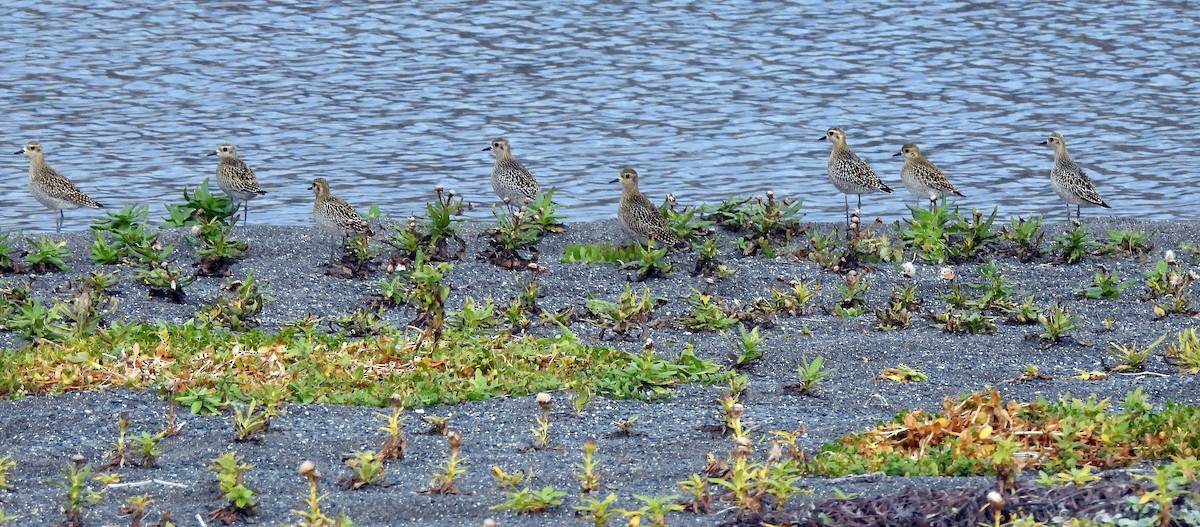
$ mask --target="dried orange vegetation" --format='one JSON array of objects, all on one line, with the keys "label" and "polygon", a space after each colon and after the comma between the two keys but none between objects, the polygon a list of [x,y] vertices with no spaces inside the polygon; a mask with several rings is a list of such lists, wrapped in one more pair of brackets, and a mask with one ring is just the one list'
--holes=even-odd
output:
[{"label": "dried orange vegetation", "polygon": [[1200,414],[1195,407],[1168,403],[1164,409],[1154,413],[1139,389],[1128,396],[1120,412],[1105,412],[1109,402],[1066,398],[1053,402],[1042,400],[1031,402],[1003,401],[998,391],[974,393],[958,401],[947,397],[936,415],[919,410],[901,414],[893,421],[864,432],[851,434],[825,447],[822,455],[813,456],[810,471],[820,474],[839,474],[878,471],[900,475],[968,475],[1018,471],[1022,468],[1058,469],[1084,465],[1099,467],[1126,466],[1140,459],[1163,459],[1174,455],[1195,456],[1200,450],[1200,437],[1193,433],[1200,424]]}]

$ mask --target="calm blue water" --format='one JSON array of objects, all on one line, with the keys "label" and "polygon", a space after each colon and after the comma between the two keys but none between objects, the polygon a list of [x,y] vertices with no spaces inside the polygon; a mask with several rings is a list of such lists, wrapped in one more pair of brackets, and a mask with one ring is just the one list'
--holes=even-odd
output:
[{"label": "calm blue water", "polygon": [[[1154,218],[1197,217],[1196,168],[1200,163],[1200,10],[1185,2],[1097,5],[1090,2],[926,2],[918,9],[881,3],[731,1],[721,2],[666,1],[652,7],[599,0],[564,2],[409,2],[386,8],[371,2],[179,2],[124,0],[81,7],[78,2],[6,3],[0,10],[0,97],[5,107],[0,134],[7,155],[32,138],[43,142],[48,162],[106,205],[146,202],[156,216],[188,186],[214,174],[215,158],[205,157],[217,142],[234,142],[270,193],[251,208],[251,223],[304,224],[310,222],[309,179],[327,176],[337,194],[362,208],[373,202],[395,218],[421,211],[437,183],[458,190],[481,207],[474,216],[489,217],[491,155],[481,150],[493,136],[504,135],[544,186],[554,185],[571,221],[613,217],[619,187],[609,184],[623,165],[635,166],[653,202],[672,192],[685,204],[765,191],[804,198],[809,220],[840,220],[843,199],[825,179],[828,144],[815,141],[831,125],[843,126],[853,147],[898,194],[868,196],[864,212],[896,219],[914,199],[900,187],[898,148],[915,141],[966,195],[965,207],[1001,207],[1001,214],[1066,213],[1046,181],[1052,153],[1038,144],[1052,130],[1064,134],[1071,152],[1090,172],[1116,215]],[[0,220],[2,229],[46,228],[54,219],[27,195],[25,157],[8,155]],[[68,211],[66,229],[83,229],[96,211]]]}]

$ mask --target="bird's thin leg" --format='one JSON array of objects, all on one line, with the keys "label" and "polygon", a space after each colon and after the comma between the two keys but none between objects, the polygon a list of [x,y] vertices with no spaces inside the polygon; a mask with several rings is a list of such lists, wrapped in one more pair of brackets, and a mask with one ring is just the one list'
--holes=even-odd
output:
[{"label": "bird's thin leg", "polygon": [[844,195],[845,211],[845,222],[848,229],[850,222],[850,214],[848,204],[848,194]]},{"label": "bird's thin leg", "polygon": [[64,214],[62,210],[59,211],[59,216],[56,221],[56,233],[61,233],[61,229],[63,224],[64,218]]},{"label": "bird's thin leg", "polygon": [[860,221],[861,219],[861,198],[862,194],[861,193],[856,195],[857,197],[857,207],[856,211],[860,216]]},{"label": "bird's thin leg", "polygon": [[1076,218],[1080,220],[1081,220],[1081,206],[1079,205],[1077,205],[1076,212]]}]

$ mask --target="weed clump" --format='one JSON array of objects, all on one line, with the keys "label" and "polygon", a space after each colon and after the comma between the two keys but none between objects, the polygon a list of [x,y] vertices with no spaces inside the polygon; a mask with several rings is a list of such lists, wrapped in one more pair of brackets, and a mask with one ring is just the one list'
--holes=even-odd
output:
[{"label": "weed clump", "polygon": [[426,205],[427,215],[424,223],[419,223],[416,217],[410,217],[404,227],[396,227],[383,243],[393,248],[387,267],[388,272],[407,269],[420,255],[432,262],[447,262],[461,260],[466,248],[466,243],[458,233],[458,223],[464,221],[461,217],[466,211],[474,208],[470,203],[464,204],[463,199],[455,190],[445,191],[442,185],[435,186],[436,199]]},{"label": "weed clump", "polygon": [[243,520],[253,515],[258,502],[257,493],[245,486],[244,474],[254,466],[243,462],[245,458],[235,451],[230,451],[212,460],[210,470],[216,473],[217,484],[223,498],[227,501],[225,505],[210,511],[210,519],[216,519],[228,524]]}]

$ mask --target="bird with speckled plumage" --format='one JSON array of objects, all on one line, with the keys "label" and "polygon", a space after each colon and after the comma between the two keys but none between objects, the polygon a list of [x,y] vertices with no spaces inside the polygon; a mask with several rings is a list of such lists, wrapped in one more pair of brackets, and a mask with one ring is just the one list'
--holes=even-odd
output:
[{"label": "bird with speckled plumage", "polygon": [[828,177],[837,189],[845,195],[845,204],[846,222],[849,226],[850,214],[848,203],[848,195],[855,194],[858,198],[858,209],[861,210],[861,194],[878,191],[892,194],[892,189],[882,182],[873,172],[868,164],[851,151],[847,144],[844,132],[840,127],[828,128],[827,133],[818,140],[828,140],[832,146],[831,154],[827,166]]},{"label": "bird with speckled plumage", "polygon": [[482,151],[491,151],[495,158],[491,176],[491,183],[494,191],[501,200],[507,200],[511,206],[519,207],[533,200],[539,190],[539,186],[533,175],[513,156],[509,142],[504,138],[496,138]]},{"label": "bird with speckled plumage", "polygon": [[1067,203],[1068,221],[1070,221],[1070,205],[1076,205],[1076,217],[1080,218],[1080,205],[1093,205],[1105,208],[1111,208],[1100,196],[1093,182],[1085,173],[1081,166],[1074,162],[1068,153],[1063,136],[1057,132],[1049,134],[1049,138],[1039,144],[1051,146],[1055,153],[1053,165],[1050,174],[1050,180],[1053,190]]},{"label": "bird with speckled plumage", "polygon": [[345,238],[352,234],[366,233],[369,237],[372,233],[368,225],[348,202],[331,194],[328,181],[324,178],[314,178],[308,188],[314,192],[315,198],[312,210],[315,224],[323,231],[336,236],[340,235],[344,245]]},{"label": "bird with speckled plumage", "polygon": [[617,211],[618,222],[627,236],[641,243],[648,239],[675,248],[686,248],[689,244],[667,226],[665,219],[652,202],[641,193],[638,187],[639,175],[633,168],[624,168],[612,183],[619,181],[623,187]]},{"label": "bird with speckled plumage", "polygon": [[904,163],[901,169],[901,179],[906,188],[916,197],[929,199],[931,211],[935,206],[937,202],[943,195],[948,193],[963,197],[963,194],[954,187],[939,168],[927,159],[915,143],[909,143],[902,146],[899,152],[893,155],[905,157]]},{"label": "bird with speckled plumage", "polygon": [[235,146],[228,143],[222,143],[216,146],[215,152],[208,154],[218,156],[218,165],[216,171],[216,181],[219,188],[235,202],[241,202],[244,207],[244,222],[248,222],[248,204],[250,200],[267,193],[259,184],[253,170],[243,161],[239,158]]},{"label": "bird with speckled plumage", "polygon": [[29,188],[31,193],[35,199],[50,210],[60,212],[56,221],[56,232],[61,232],[64,216],[63,211],[67,209],[73,209],[81,207],[102,208],[102,205],[78,189],[70,180],[47,164],[44,159],[44,151],[39,141],[28,141],[22,149],[14,154],[24,154],[30,159]]}]

